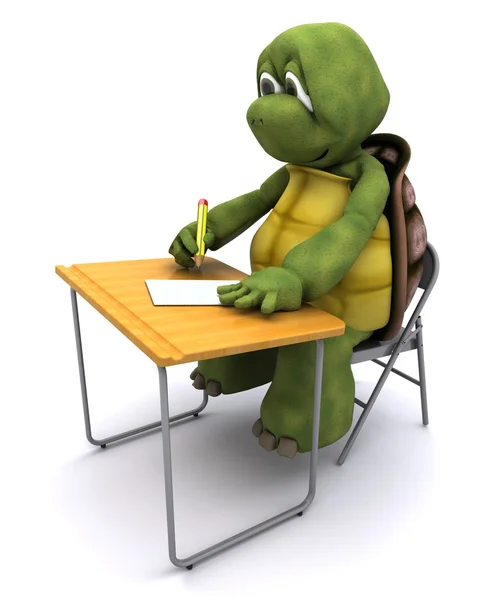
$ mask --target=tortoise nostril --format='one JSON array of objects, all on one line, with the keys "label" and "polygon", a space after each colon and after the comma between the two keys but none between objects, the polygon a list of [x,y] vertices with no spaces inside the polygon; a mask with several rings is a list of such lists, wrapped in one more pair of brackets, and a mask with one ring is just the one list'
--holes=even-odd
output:
[{"label": "tortoise nostril", "polygon": [[255,121],[255,119],[252,119],[251,124],[252,125],[254,125]]},{"label": "tortoise nostril", "polygon": [[261,124],[263,124],[263,120],[261,117],[260,120],[259,120]]},{"label": "tortoise nostril", "polygon": [[262,125],[263,125],[263,120],[261,117],[259,120],[253,119],[252,118],[251,125],[254,125],[256,122]]}]

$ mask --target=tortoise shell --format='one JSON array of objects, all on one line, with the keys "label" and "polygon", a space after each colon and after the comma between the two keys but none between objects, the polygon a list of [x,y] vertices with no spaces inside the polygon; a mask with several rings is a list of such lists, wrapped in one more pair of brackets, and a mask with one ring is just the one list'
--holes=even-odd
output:
[{"label": "tortoise shell", "polygon": [[423,259],[427,244],[427,236],[425,224],[421,213],[416,204],[416,197],[414,189],[405,172],[411,156],[410,147],[404,139],[396,135],[384,133],[371,135],[362,144],[362,148],[382,163],[390,181],[390,194],[384,212],[390,224],[391,242],[391,254],[393,270],[393,279],[390,320],[385,327],[375,332],[374,338],[384,341],[394,338],[401,329],[405,313],[418,287],[423,271]]}]

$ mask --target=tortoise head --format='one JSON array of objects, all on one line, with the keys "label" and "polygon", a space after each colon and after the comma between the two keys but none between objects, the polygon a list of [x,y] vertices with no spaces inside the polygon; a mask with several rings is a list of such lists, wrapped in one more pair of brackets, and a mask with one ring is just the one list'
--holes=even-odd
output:
[{"label": "tortoise head", "polygon": [[346,161],[359,151],[361,142],[372,133],[384,118],[389,102],[389,93],[373,56],[362,38],[347,26],[337,23],[299,25],[282,33],[262,52],[258,60],[257,76],[259,98],[252,103],[247,112],[248,123],[258,141],[266,152],[278,160],[322,169]]}]

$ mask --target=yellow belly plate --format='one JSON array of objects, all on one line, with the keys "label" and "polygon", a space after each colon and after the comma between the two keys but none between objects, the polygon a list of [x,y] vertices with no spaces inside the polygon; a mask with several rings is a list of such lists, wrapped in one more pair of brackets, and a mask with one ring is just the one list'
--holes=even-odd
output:
[{"label": "yellow belly plate", "polygon": [[[350,195],[350,179],[314,169],[295,165],[286,165],[290,175],[288,186],[273,210],[253,238],[250,253],[252,273],[271,266],[281,266],[286,255],[292,248],[314,235],[343,216],[343,212]],[[372,331],[384,327],[389,320],[391,303],[392,271],[389,222],[382,214],[371,237],[350,270],[337,285],[326,294],[310,303],[344,320],[347,325],[359,331]]]}]

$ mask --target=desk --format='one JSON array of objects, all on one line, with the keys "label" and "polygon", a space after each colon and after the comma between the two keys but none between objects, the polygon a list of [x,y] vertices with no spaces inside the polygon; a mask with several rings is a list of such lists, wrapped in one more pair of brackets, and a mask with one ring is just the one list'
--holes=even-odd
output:
[{"label": "desk", "polygon": [[[306,304],[298,311],[264,315],[257,309],[238,310],[233,307],[217,306],[204,306],[156,307],[152,303],[145,283],[145,279],[189,278],[243,280],[247,275],[210,257],[206,257],[200,271],[188,271],[178,266],[172,258],[72,265],[72,267],[56,266],[56,273],[70,286],[86,433],[89,442],[103,448],[110,443],[161,427],[162,435],[168,538],[170,560],[176,566],[191,569],[193,564],[267,529],[295,515],[301,515],[311,503],[315,495],[318,451],[311,451],[309,474],[309,491],[303,502],[290,509],[186,558],[178,558],[176,550],[170,433],[170,423],[197,415],[207,406],[208,398],[205,390],[200,406],[187,412],[170,417],[166,367],[184,363],[315,340],[317,345],[314,396],[312,448],[318,448],[323,354],[323,339],[344,334],[345,325],[341,320]],[[160,396],[161,420],[98,441],[92,435],[77,300],[77,292],[152,360],[158,368]]]}]

